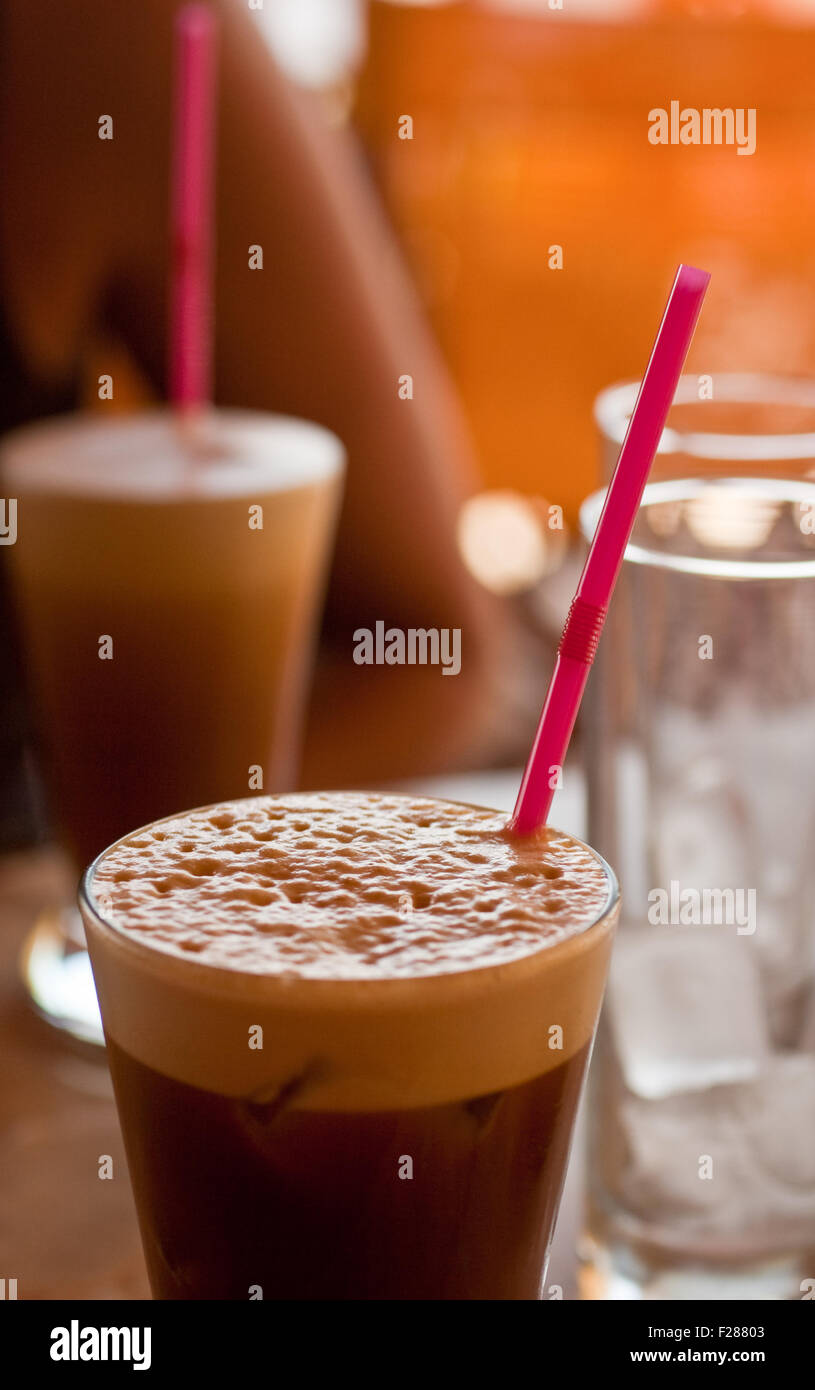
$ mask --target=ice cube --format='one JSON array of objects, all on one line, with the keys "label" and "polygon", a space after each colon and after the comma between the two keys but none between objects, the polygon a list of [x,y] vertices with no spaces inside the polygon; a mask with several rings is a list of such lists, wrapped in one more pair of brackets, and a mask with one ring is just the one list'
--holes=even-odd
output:
[{"label": "ice cube", "polygon": [[607,1000],[607,1008],[625,1083],[634,1095],[650,1100],[756,1076],[770,1052],[758,973],[748,938],[731,935],[726,927],[708,925],[691,927],[659,926],[621,931],[613,954]]},{"label": "ice cube", "polygon": [[675,1239],[694,1237],[706,1241],[716,1236],[722,1252],[755,1246],[804,1248],[815,1239],[815,1056],[777,1054],[768,1059],[756,1079],[650,1102],[630,1096],[619,1109],[618,1122],[624,1134],[626,1158],[616,1177],[617,1194],[627,1208],[654,1227],[672,1228]]},{"label": "ice cube", "polygon": [[[683,885],[700,889],[710,885],[754,886],[749,857],[749,837],[746,814],[737,789],[725,781],[715,782],[714,760],[698,758],[685,770],[679,787],[675,781],[666,781],[663,797],[652,796],[653,817],[652,834],[654,877],[655,883],[668,883],[672,878],[681,881]],[[727,769],[722,768],[721,775],[725,778]]]}]

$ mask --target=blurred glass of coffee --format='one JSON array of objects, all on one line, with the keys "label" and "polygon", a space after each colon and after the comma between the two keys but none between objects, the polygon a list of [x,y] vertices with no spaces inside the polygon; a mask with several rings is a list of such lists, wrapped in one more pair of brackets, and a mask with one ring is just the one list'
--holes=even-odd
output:
[{"label": "blurred glass of coffee", "polygon": [[[17,539],[8,551],[14,603],[51,811],[57,833],[78,871],[115,837],[146,821],[194,803],[291,787],[296,777],[300,722],[345,464],[341,444],[330,432],[304,421],[253,412],[212,409],[188,423],[164,408],[109,422],[74,415],[9,434],[0,453],[4,491],[17,502]],[[101,1041],[97,1006],[77,913],[66,907],[41,919],[26,948],[25,972],[34,1003],[51,1021],[88,1040]]]}]

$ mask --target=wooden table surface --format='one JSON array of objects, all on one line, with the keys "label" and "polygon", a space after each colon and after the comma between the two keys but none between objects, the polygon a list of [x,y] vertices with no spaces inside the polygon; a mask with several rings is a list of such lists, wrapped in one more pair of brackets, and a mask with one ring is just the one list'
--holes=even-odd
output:
[{"label": "wooden table surface", "polygon": [[[17,1280],[17,1299],[113,1299],[150,1297],[120,1133],[104,1053],[71,1044],[41,1021],[28,1005],[19,976],[18,957],[23,940],[41,907],[71,895],[70,879],[59,855],[48,849],[0,858],[0,1274],[0,1278]],[[113,1179],[99,1179],[103,1155],[112,1158]]]}]

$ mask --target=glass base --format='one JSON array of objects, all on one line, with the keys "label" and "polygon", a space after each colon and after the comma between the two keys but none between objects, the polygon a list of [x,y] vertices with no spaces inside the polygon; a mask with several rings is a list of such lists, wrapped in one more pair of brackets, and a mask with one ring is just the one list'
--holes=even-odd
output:
[{"label": "glass base", "polygon": [[94,982],[80,915],[76,909],[66,907],[42,913],[26,940],[21,957],[21,973],[30,998],[38,1014],[53,1027],[84,1043],[104,1047],[104,1038]]},{"label": "glass base", "polygon": [[803,1296],[801,1285],[806,1276],[806,1260],[799,1254],[760,1259],[750,1263],[718,1265],[713,1262],[652,1263],[626,1246],[607,1247],[587,1236],[581,1241],[579,1284],[581,1299],[619,1301],[727,1301],[783,1301],[800,1300]]}]

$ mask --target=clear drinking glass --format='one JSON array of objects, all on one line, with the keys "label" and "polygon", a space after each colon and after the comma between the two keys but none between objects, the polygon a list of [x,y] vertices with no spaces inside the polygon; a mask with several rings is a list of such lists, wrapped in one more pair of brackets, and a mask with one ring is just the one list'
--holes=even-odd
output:
[{"label": "clear drinking glass", "polygon": [[[682,384],[683,429],[672,414],[657,463],[664,476],[693,458],[698,476],[668,478],[647,487],[587,694],[584,725],[589,792],[589,841],[619,867],[624,906],[593,1068],[590,1108],[590,1210],[583,1292],[606,1298],[801,1298],[804,1280],[815,1273],[815,633],[815,439],[804,427],[815,420],[815,385],[734,377],[720,415],[705,415],[713,403],[688,400],[688,378]],[[608,459],[615,453],[635,391],[617,388],[598,403]],[[603,499],[597,493],[581,509],[583,536],[591,536]],[[797,426],[770,436],[758,424],[785,417]]]}]

